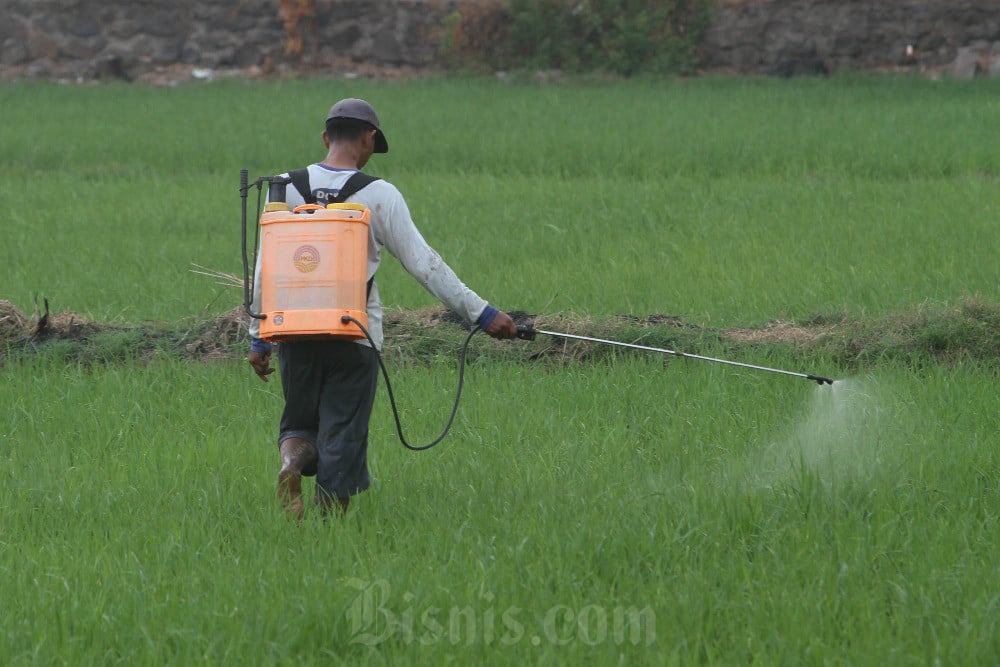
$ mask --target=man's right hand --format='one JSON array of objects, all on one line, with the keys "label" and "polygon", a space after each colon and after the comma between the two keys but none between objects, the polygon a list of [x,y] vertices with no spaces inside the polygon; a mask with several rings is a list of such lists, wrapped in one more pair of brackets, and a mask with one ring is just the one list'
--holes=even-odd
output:
[{"label": "man's right hand", "polygon": [[269,381],[268,376],[276,370],[270,365],[271,356],[271,352],[258,352],[250,351],[248,355],[248,361],[257,375],[265,382]]},{"label": "man's right hand", "polygon": [[485,331],[489,335],[494,338],[501,339],[511,339],[517,337],[517,328],[515,323],[509,315],[502,311],[499,311]]}]

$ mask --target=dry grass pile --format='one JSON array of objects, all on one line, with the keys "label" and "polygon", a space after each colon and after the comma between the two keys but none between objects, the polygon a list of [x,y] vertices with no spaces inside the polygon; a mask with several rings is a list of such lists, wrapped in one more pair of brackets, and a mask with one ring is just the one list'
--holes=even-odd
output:
[{"label": "dry grass pile", "polygon": [[0,300],[0,342],[9,341],[16,341],[22,339],[28,335],[28,320],[15,306],[8,301],[4,300]]}]

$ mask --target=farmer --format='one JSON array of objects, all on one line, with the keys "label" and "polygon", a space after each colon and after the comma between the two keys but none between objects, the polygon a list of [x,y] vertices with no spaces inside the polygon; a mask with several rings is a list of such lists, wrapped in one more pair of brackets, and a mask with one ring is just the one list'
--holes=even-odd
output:
[{"label": "farmer", "polygon": [[[346,512],[351,496],[366,490],[371,483],[368,468],[368,430],[377,382],[377,359],[367,340],[353,341],[331,338],[277,344],[277,360],[285,402],[277,436],[282,468],[278,476],[278,496],[287,512],[299,518],[303,512],[301,477],[316,475],[316,503],[325,513],[337,505]],[[403,196],[392,184],[376,178],[345,200],[363,204],[371,210],[367,263],[369,286],[367,309],[370,335],[379,349],[383,345],[382,306],[374,276],[379,266],[382,246],[388,249],[411,275],[444,304],[472,324],[476,324],[494,338],[515,338],[517,331],[512,318],[492,306],[465,285],[423,238],[413,221]],[[312,199],[322,205],[334,199],[347,186],[348,180],[366,165],[373,153],[387,153],[388,145],[373,107],[362,99],[344,99],[331,106],[322,138],[328,151],[325,160],[307,167],[308,183],[304,183],[301,170],[287,191],[287,203],[293,208]],[[274,370],[271,366],[272,344],[259,339],[259,320],[250,325],[251,347],[247,360],[264,382]],[[254,308],[258,313],[261,304],[259,259],[254,280]]]}]

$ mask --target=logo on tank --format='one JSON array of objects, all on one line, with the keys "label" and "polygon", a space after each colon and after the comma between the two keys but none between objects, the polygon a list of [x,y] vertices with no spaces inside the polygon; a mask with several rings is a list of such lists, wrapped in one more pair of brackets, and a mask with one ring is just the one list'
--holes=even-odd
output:
[{"label": "logo on tank", "polygon": [[293,255],[293,263],[298,270],[303,273],[308,273],[316,269],[320,262],[320,255],[318,250],[312,245],[302,245],[296,249]]}]

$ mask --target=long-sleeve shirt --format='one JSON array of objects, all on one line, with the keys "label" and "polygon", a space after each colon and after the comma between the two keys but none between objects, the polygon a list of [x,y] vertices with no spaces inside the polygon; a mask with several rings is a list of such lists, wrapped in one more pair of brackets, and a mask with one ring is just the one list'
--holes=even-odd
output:
[{"label": "long-sleeve shirt", "polygon": [[[382,247],[386,248],[416,280],[440,301],[468,322],[477,322],[485,328],[497,311],[461,281],[435,250],[429,246],[416,227],[403,197],[395,186],[383,180],[376,180],[346,200],[363,204],[371,210],[367,264],[367,280],[374,276],[380,264]],[[310,187],[319,204],[325,204],[336,196],[355,170],[335,169],[319,163],[308,166]],[[382,307],[376,282],[372,288],[367,300],[368,330],[377,347],[381,349],[383,340],[383,320]],[[254,310],[259,311],[261,302],[260,285],[260,258],[258,255],[254,281]],[[249,331],[255,349],[268,349],[259,339],[259,320],[253,319]],[[286,199],[291,208],[305,203],[301,195],[293,186],[288,185]],[[363,338],[359,343],[368,344]]]}]

